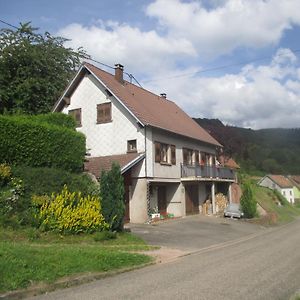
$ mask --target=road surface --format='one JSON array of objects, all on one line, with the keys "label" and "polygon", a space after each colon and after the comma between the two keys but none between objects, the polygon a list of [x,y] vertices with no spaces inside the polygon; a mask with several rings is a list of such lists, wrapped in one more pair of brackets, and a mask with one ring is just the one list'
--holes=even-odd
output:
[{"label": "road surface", "polygon": [[173,262],[156,265],[79,286],[57,291],[37,297],[32,299],[62,299],[66,300],[85,299],[201,299],[209,300],[214,299],[273,299],[289,299],[291,295],[300,289],[300,219],[285,226],[264,230],[240,239],[230,242],[221,243],[217,246],[200,249]]}]

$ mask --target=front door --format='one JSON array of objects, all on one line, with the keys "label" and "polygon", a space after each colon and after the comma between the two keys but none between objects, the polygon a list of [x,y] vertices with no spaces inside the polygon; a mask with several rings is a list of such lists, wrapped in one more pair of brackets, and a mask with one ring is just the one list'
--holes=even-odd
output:
[{"label": "front door", "polygon": [[166,186],[158,186],[157,196],[158,198],[158,209],[159,213],[163,213],[163,214],[167,212],[167,208],[166,193]]},{"label": "front door", "polygon": [[186,209],[186,214],[197,214],[199,213],[199,209],[198,190],[198,186],[196,185],[187,185],[185,188]]}]

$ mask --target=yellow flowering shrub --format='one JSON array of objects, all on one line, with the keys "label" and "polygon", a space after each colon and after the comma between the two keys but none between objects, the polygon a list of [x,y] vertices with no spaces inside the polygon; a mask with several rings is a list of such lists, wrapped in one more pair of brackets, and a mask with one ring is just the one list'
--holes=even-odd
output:
[{"label": "yellow flowering shrub", "polygon": [[5,184],[9,182],[10,179],[12,174],[11,173],[11,167],[8,165],[4,163],[3,163],[1,164],[0,165],[0,186]]},{"label": "yellow flowering shrub", "polygon": [[[105,230],[109,228],[108,224],[104,220],[101,210],[100,200],[98,196],[84,196],[79,192],[69,192],[65,185],[62,192],[58,194],[54,194],[47,200],[45,197],[37,215],[42,227],[46,230],[57,230],[63,233],[69,233],[92,232],[99,230]],[[34,201],[38,202],[37,197]]]}]

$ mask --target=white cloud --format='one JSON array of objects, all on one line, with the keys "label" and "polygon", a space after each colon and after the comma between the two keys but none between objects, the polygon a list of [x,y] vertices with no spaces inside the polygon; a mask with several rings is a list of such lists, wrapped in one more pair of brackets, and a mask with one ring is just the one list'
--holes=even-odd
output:
[{"label": "white cloud", "polygon": [[167,31],[169,36],[184,37],[191,41],[198,51],[198,55],[205,55],[211,57],[229,52],[238,47],[263,47],[272,44],[278,43],[283,34],[284,30],[291,28],[293,24],[300,24],[300,0],[294,0],[283,1],[277,0],[237,0],[219,1],[219,5],[211,9],[205,8],[201,1],[183,2],[179,0],[157,0],[148,6],[146,11],[147,15],[157,19],[161,25]]},{"label": "white cloud", "polygon": [[[218,118],[228,124],[233,124],[238,126],[256,128],[281,127],[300,127],[300,116],[299,112],[300,102],[300,91],[299,68],[291,65],[295,58],[288,49],[280,49],[274,57],[270,64],[256,67],[252,65],[245,66],[241,72],[237,74],[229,74],[219,77],[193,77],[175,78],[168,82],[168,80],[164,80],[149,82],[146,87],[154,90],[157,92],[164,91],[168,93],[168,97],[180,105],[189,114],[195,117]],[[286,54],[284,59],[282,58],[284,52]]]},{"label": "white cloud", "polygon": [[101,21],[98,26],[85,27],[79,24],[72,24],[60,30],[57,34],[72,40],[67,45],[76,48],[82,45],[88,53],[94,58],[112,65],[119,62],[125,64],[127,68],[133,71],[138,70],[139,72],[143,69],[145,73],[152,73],[163,65],[172,65],[177,60],[186,57],[191,57],[196,56],[195,50],[190,42],[183,38],[164,38],[158,35],[154,30],[143,32],[139,29],[125,24],[121,24],[111,21],[105,22]]}]

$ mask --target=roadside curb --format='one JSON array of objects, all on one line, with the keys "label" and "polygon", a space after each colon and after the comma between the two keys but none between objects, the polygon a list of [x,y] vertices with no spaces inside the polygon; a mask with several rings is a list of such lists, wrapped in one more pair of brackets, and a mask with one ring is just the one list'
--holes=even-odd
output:
[{"label": "roadside curb", "polygon": [[74,275],[67,278],[62,278],[51,284],[45,284],[37,286],[33,286],[26,289],[18,290],[4,293],[0,294],[0,299],[22,299],[35,296],[49,292],[51,292],[57,289],[66,288],[83,284],[108,277],[111,277],[116,275],[150,266],[156,264],[155,258],[152,261],[147,263],[132,267],[125,268],[113,271],[106,272],[92,273],[85,274],[79,275]]}]

